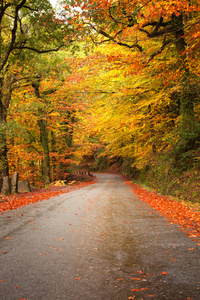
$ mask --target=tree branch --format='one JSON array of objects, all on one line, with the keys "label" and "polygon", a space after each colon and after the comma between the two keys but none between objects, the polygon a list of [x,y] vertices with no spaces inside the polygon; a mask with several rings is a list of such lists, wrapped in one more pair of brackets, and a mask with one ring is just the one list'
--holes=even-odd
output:
[{"label": "tree branch", "polygon": [[43,53],[56,52],[60,50],[64,45],[64,44],[60,45],[59,47],[51,49],[43,50],[38,50],[38,49],[27,46],[16,47],[18,46],[13,47],[13,50],[17,49],[20,50],[26,49],[29,50],[34,51],[34,52],[42,54]]},{"label": "tree branch", "polygon": [[123,30],[118,31],[114,37],[113,37],[107,33],[103,30],[99,30],[94,27],[91,23],[87,23],[87,25],[88,25],[98,33],[106,37],[108,40],[105,41],[109,42],[107,41],[112,41],[117,44],[123,46],[124,46],[130,49],[136,48],[141,52],[143,52],[143,48],[139,45],[137,43],[129,45],[129,44],[121,42],[116,40],[117,35],[121,33],[122,31]]},{"label": "tree branch", "polygon": [[166,34],[166,30],[165,29],[157,31],[158,30],[154,30],[154,31],[150,33],[150,32],[142,28],[141,27],[140,31],[143,32],[150,38],[162,36]]},{"label": "tree branch", "polygon": [[7,3],[4,7],[2,4],[0,15],[0,23],[1,23],[3,16],[7,8],[12,5],[11,3]]},{"label": "tree branch", "polygon": [[26,0],[22,0],[20,4],[16,6],[15,13],[14,22],[12,31],[12,35],[10,45],[4,58],[3,61],[0,66],[0,71],[2,71],[2,70],[6,64],[7,61],[13,48],[16,38],[16,34],[18,21],[18,14],[20,10],[26,2]]},{"label": "tree branch", "polygon": [[167,41],[164,39],[162,46],[159,50],[152,54],[149,59],[147,64],[149,64],[150,61],[154,59],[154,57],[161,53],[162,51],[163,53],[163,51],[166,47],[168,45],[173,43],[173,40],[169,40]]},{"label": "tree branch", "polygon": [[24,5],[24,8],[26,8],[30,10],[31,11],[38,11],[36,12],[40,11],[38,9],[34,9],[26,5]]}]

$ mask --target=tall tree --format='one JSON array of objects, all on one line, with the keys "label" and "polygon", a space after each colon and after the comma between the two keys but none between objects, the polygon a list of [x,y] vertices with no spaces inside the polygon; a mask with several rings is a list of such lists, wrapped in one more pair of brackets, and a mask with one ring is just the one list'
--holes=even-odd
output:
[{"label": "tall tree", "polygon": [[[18,62],[21,64],[28,64],[28,60],[32,60],[30,53],[35,53],[39,55],[45,53],[49,53],[57,51],[67,44],[71,44],[72,36],[68,33],[72,32],[72,27],[69,31],[69,26],[61,20],[57,19],[55,14],[49,1],[30,0],[12,1],[7,2],[2,0],[0,3],[0,125],[1,129],[0,136],[0,155],[2,162],[0,166],[0,175],[9,176],[9,171],[7,157],[6,132],[6,122],[11,96],[12,89],[8,90],[9,95],[5,96],[6,85],[8,85],[8,78],[13,66]],[[10,80],[9,86],[12,86],[12,80]]]},{"label": "tall tree", "polygon": [[11,167],[11,171],[17,170],[24,178],[28,178],[33,183],[44,183],[48,184],[50,180],[56,180],[65,178],[68,171],[69,162],[72,162],[72,141],[74,118],[75,111],[78,104],[73,104],[78,101],[73,96],[73,92],[64,80],[70,72],[70,59],[70,55],[65,50],[61,52],[49,55],[45,54],[41,57],[33,56],[31,62],[27,65],[20,68],[18,76],[18,83],[21,82],[20,86],[15,86],[8,116],[8,126],[13,130],[8,132],[9,160]]}]

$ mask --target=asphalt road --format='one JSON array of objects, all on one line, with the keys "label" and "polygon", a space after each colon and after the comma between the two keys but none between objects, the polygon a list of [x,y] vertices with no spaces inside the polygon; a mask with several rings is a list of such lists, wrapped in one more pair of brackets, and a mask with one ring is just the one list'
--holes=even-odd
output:
[{"label": "asphalt road", "polygon": [[155,299],[160,300],[165,299],[170,300],[189,299],[200,300],[200,247],[175,226],[171,224],[146,204],[136,198],[130,188],[126,186],[120,177],[116,175],[103,174],[97,176],[98,182],[82,189],[65,194],[0,215],[0,300],[15,300],[19,299],[36,300],[54,300],[58,299],[77,300]]}]

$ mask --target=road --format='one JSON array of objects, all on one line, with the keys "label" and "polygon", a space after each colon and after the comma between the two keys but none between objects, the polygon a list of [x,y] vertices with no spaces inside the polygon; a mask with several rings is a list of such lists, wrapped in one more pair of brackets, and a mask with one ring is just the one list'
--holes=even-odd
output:
[{"label": "road", "polygon": [[0,215],[0,300],[7,300],[25,299],[30,300],[54,300],[58,299],[77,300],[112,300],[139,299],[174,300],[185,299],[200,300],[200,247],[175,226],[171,224],[145,203],[135,197],[129,186],[125,185],[122,179],[118,175],[104,174],[98,174],[96,183],[81,189],[9,212]]}]

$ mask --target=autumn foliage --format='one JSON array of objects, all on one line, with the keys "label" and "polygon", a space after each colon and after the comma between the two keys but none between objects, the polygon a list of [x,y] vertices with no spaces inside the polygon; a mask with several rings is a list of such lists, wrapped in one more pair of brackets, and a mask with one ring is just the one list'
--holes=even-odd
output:
[{"label": "autumn foliage", "polygon": [[[8,176],[18,171],[22,180],[28,179],[34,185],[38,187],[49,185],[51,181],[62,179],[69,180],[70,174],[83,167],[90,170],[104,169],[116,163],[127,173],[133,176],[140,174],[149,174],[157,179],[161,174],[163,180],[178,173],[182,174],[191,169],[198,173],[200,157],[199,147],[200,133],[200,110],[199,99],[200,95],[199,68],[200,31],[199,22],[199,0],[151,1],[124,0],[120,1],[63,1],[59,12],[54,12],[48,1],[44,1],[40,4],[31,2],[28,8],[25,0],[19,8],[14,2],[9,9],[6,5],[2,23],[14,25],[12,16],[6,11],[14,13],[13,7],[17,8],[16,22],[18,27],[14,29],[15,33],[11,51],[7,52],[9,48],[9,42],[3,29],[2,33],[3,53],[1,58],[2,64],[0,130],[0,176]],[[24,29],[30,27],[29,33]]]}]

